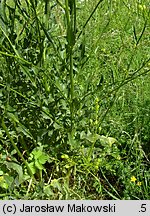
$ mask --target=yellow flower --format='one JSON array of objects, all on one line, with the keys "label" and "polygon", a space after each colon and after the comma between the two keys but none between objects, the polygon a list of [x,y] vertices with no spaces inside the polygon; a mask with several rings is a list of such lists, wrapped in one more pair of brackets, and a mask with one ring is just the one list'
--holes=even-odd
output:
[{"label": "yellow flower", "polygon": [[118,160],[121,160],[121,157],[119,156],[118,155],[116,159]]},{"label": "yellow flower", "polygon": [[140,186],[141,186],[142,182],[137,182],[137,185]]},{"label": "yellow flower", "polygon": [[60,158],[65,159],[69,159],[69,156],[66,154],[64,154],[60,156],[62,157]]},{"label": "yellow flower", "polygon": [[135,176],[132,176],[130,181],[133,182],[135,182],[137,180]]},{"label": "yellow flower", "polygon": [[138,6],[140,10],[146,10],[147,9],[145,5],[139,4],[139,6]]}]

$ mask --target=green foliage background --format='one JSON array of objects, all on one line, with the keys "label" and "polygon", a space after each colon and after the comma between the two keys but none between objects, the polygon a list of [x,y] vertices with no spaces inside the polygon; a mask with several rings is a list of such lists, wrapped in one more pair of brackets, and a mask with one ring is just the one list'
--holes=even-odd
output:
[{"label": "green foliage background", "polygon": [[149,199],[150,187],[148,183],[150,178],[149,169],[150,151],[150,78],[149,74],[150,70],[150,5],[148,0],[123,0],[101,0],[96,2],[91,0],[78,1],[74,0],[55,0],[51,1],[45,0],[1,0],[0,5],[0,126],[0,199]]}]

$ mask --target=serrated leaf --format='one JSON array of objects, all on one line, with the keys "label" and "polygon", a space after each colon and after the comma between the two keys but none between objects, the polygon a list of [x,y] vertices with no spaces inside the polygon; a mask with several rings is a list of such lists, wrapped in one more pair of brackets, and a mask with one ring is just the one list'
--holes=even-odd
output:
[{"label": "serrated leaf", "polygon": [[36,160],[35,163],[35,167],[40,170],[44,170],[44,168],[42,164],[38,162],[40,161]]},{"label": "serrated leaf", "polygon": [[43,152],[40,150],[34,149],[36,150],[33,150],[31,154],[33,154],[35,159],[38,159],[41,155],[42,157]]},{"label": "serrated leaf", "polygon": [[44,164],[45,164],[48,159],[48,156],[44,154],[42,155],[38,158],[39,163]]}]

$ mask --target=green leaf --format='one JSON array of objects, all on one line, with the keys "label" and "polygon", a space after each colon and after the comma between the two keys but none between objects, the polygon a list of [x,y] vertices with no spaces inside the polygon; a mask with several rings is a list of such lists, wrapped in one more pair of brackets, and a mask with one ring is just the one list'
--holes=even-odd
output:
[{"label": "green leaf", "polygon": [[54,194],[50,187],[50,185],[44,187],[44,192],[46,195],[53,196],[54,198]]},{"label": "green leaf", "polygon": [[44,170],[44,168],[42,164],[38,162],[40,161],[36,160],[35,163],[35,167],[40,170]]},{"label": "green leaf", "polygon": [[38,159],[41,155],[42,157],[43,152],[40,150],[34,149],[31,154],[33,154],[35,159]]},{"label": "green leaf", "polygon": [[7,167],[7,168],[15,170],[18,174],[19,178],[19,182],[20,184],[23,180],[23,175],[22,166],[21,166],[18,164],[14,162],[5,162],[5,163]]},{"label": "green leaf", "polygon": [[8,185],[9,186],[6,182],[4,176],[0,176],[0,187],[6,189],[8,189]]},{"label": "green leaf", "polygon": [[91,142],[91,143],[95,143],[98,139],[100,139],[101,136],[97,134],[93,134],[89,132],[87,133],[89,134],[85,134],[84,131],[81,136],[81,139],[85,139]]},{"label": "green leaf", "polygon": [[42,114],[43,119],[51,119],[51,117],[45,113],[43,111]]},{"label": "green leaf", "polygon": [[33,174],[37,173],[36,172],[36,168],[34,162],[32,162],[28,164]]},{"label": "green leaf", "polygon": [[34,149],[36,150],[33,150],[31,154],[34,155],[34,160],[39,162],[41,164],[45,164],[48,159],[48,155],[47,155],[43,152],[41,151],[43,150]]},{"label": "green leaf", "polygon": [[43,164],[47,163],[45,162],[48,161],[48,156],[44,154],[40,156],[38,160],[39,162],[39,163]]},{"label": "green leaf", "polygon": [[25,136],[30,138],[33,139],[32,135],[29,130],[29,128],[28,130],[25,126],[20,123],[19,122],[19,127],[17,127],[18,132],[22,132]]},{"label": "green leaf", "polygon": [[81,139],[85,139],[91,142],[92,143],[94,143],[98,140],[100,140],[101,144],[104,145],[104,146],[109,144],[111,147],[113,143],[114,144],[117,140],[115,138],[111,137],[107,137],[102,135],[102,136],[98,134],[93,134],[89,132],[87,133],[89,134],[84,134],[86,133],[82,131],[80,135]]},{"label": "green leaf", "polygon": [[107,140],[108,138],[108,142],[111,147],[113,143],[114,144],[117,140],[116,139],[112,137],[108,137]]},{"label": "green leaf", "polygon": [[42,113],[46,119],[52,119],[54,117],[50,114],[50,110],[46,107],[43,106],[42,109]]},{"label": "green leaf", "polygon": [[10,188],[14,180],[14,178],[13,177],[6,174],[5,176],[4,174],[4,185],[7,189]]},{"label": "green leaf", "polygon": [[11,113],[8,112],[7,114],[9,118],[11,118],[12,121],[18,123],[19,123],[19,122],[18,118],[15,114]]},{"label": "green leaf", "polygon": [[61,186],[58,180],[57,179],[53,179],[51,182],[51,186],[58,189],[60,192],[62,190]]},{"label": "green leaf", "polygon": [[100,138],[101,144],[105,146],[109,144],[110,148],[112,145],[113,144],[117,141],[116,139],[112,137],[100,136]]},{"label": "green leaf", "polygon": [[[31,82],[33,86],[37,88],[34,78],[31,72],[30,72],[28,67],[26,67],[20,63],[20,65],[22,69],[23,72],[26,76]],[[33,71],[34,73],[34,70]]]},{"label": "green leaf", "polygon": [[15,1],[7,1],[7,6],[8,6],[15,9]]},{"label": "green leaf", "polygon": [[3,171],[0,170],[0,175],[3,175]]}]

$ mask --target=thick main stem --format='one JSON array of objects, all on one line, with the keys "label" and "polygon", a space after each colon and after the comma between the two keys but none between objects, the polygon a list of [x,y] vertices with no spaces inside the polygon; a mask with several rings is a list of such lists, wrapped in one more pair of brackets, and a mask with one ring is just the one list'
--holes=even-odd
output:
[{"label": "thick main stem", "polygon": [[70,110],[71,128],[71,135],[73,131],[73,127],[74,109],[74,103],[73,105],[74,97],[74,85],[73,68],[73,55],[74,37],[74,33],[75,35],[74,28],[74,14],[75,6],[74,2],[70,2],[67,0],[65,2],[65,8],[67,24],[67,44],[68,42],[67,51],[67,57],[69,61],[69,70],[70,88]]},{"label": "thick main stem", "polygon": [[73,102],[74,96],[74,86],[73,71],[73,59],[72,48],[70,51],[70,72],[69,70],[70,74],[70,106],[71,120],[71,134],[73,130],[73,124],[74,110],[74,106]]}]

